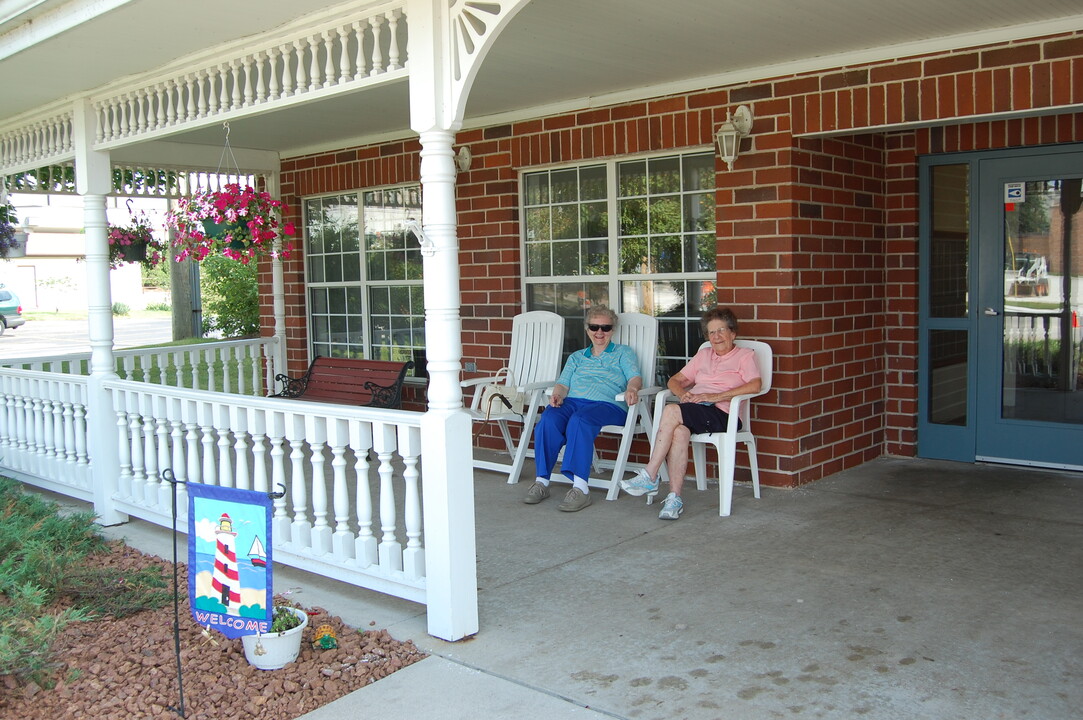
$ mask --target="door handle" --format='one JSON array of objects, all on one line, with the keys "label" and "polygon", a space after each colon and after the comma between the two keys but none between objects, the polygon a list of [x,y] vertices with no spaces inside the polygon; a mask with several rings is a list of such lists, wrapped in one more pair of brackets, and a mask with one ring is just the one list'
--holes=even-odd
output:
[{"label": "door handle", "polygon": [[997,316],[1001,314],[996,310],[990,307],[986,307],[984,311],[984,315],[989,316]]}]

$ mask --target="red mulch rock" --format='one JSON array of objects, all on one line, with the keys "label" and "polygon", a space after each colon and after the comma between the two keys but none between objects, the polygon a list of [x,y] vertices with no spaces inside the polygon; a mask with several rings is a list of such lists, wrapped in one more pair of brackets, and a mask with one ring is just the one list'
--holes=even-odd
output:
[{"label": "red mulch rock", "polygon": [[[426,657],[409,641],[397,642],[384,630],[358,631],[320,608],[308,608],[310,617],[298,659],[281,670],[261,671],[247,664],[240,639],[230,640],[213,630],[206,633],[192,618],[188,607],[186,567],[180,566],[180,641],[185,717],[189,720],[291,720]],[[56,686],[48,690],[7,676],[0,677],[0,717],[24,720],[57,720],[75,718],[102,720],[164,719],[180,717],[174,710],[180,703],[173,633],[173,605],[120,620],[109,618],[69,625],[53,643],[57,654]],[[172,586],[172,565],[114,542],[107,553],[87,559],[87,564],[133,569],[150,566],[159,567]],[[316,627],[329,624],[337,633],[338,649],[316,650],[312,646]]]}]

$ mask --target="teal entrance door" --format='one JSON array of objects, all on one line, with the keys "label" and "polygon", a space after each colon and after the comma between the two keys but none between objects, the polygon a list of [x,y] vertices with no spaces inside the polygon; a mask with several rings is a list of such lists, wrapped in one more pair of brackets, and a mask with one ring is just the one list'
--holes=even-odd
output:
[{"label": "teal entrance door", "polygon": [[920,358],[919,455],[1083,469],[1083,215],[1080,211],[1083,149],[1075,146],[1026,152],[1019,150],[935,159],[923,167],[922,312],[922,353]]},{"label": "teal entrance door", "polygon": [[977,459],[1016,461],[1043,465],[1083,467],[1083,375],[1080,318],[1083,313],[1083,216],[1080,212],[1083,151],[1046,156],[982,161],[979,165],[980,178],[979,221],[981,225],[978,266],[982,274],[977,321]]}]

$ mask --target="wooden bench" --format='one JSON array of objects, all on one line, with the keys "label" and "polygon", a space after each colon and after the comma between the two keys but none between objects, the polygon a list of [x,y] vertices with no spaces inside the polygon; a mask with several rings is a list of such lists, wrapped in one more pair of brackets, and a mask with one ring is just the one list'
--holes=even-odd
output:
[{"label": "wooden bench", "polygon": [[276,381],[284,383],[284,390],[271,396],[320,402],[357,405],[392,409],[400,407],[402,385],[407,372],[415,364],[411,361],[402,362],[333,357],[316,357],[303,377],[295,378],[280,373],[275,377]]}]

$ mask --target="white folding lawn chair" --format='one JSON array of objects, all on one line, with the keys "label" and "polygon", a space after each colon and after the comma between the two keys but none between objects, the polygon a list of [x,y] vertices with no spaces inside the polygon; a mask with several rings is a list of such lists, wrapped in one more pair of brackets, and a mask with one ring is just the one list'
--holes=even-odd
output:
[{"label": "white folding lawn chair", "polygon": [[[474,390],[468,410],[475,424],[493,421],[500,431],[511,462],[492,461],[474,457],[474,467],[508,473],[508,483],[517,483],[531,440],[532,433],[540,411],[547,403],[546,390],[554,386],[559,374],[563,340],[564,319],[557,314],[545,311],[533,311],[518,315],[513,320],[511,348],[507,374],[478,378],[462,381],[462,388]],[[495,382],[507,384],[525,395],[526,401],[522,414],[510,412],[500,402],[490,403],[491,407],[482,407],[482,388]],[[517,440],[513,440],[509,423],[522,424]]]}]

